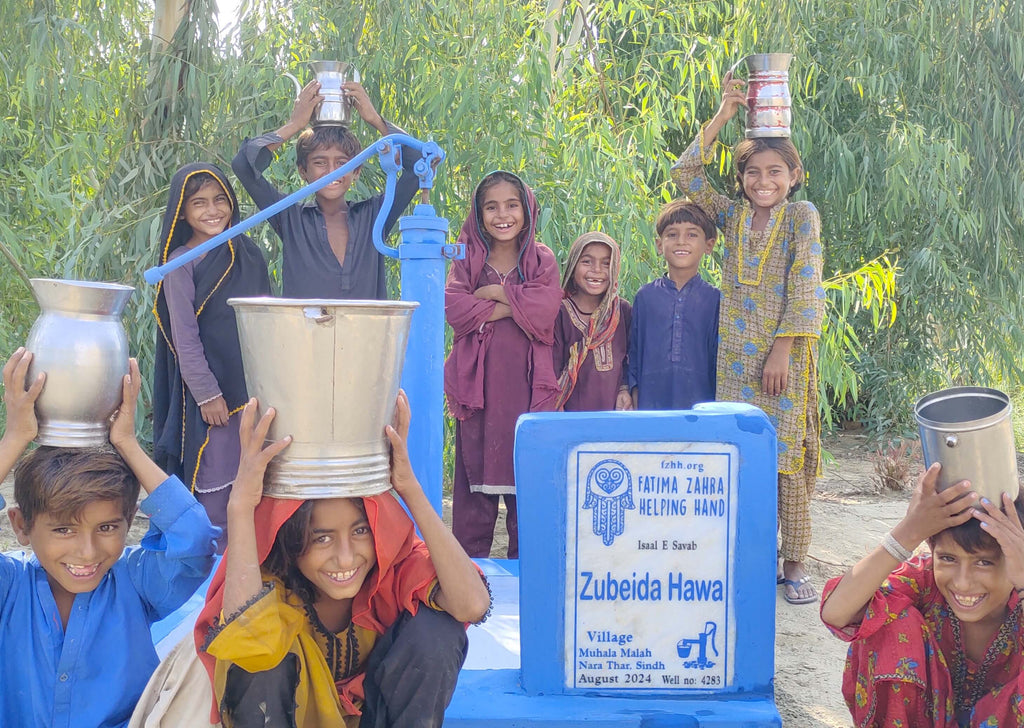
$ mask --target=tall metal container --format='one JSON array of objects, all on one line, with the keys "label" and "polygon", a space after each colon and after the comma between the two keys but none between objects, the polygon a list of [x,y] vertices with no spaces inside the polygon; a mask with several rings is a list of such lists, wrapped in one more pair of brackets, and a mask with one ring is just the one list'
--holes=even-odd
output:
[{"label": "tall metal container", "polygon": [[937,461],[942,465],[937,488],[941,491],[962,480],[969,480],[974,491],[996,503],[1001,503],[1001,493],[1005,491],[1015,498],[1019,489],[1018,475],[1009,397],[999,390],[980,387],[954,387],[924,396],[914,405],[926,467]]},{"label": "tall metal container", "polygon": [[106,444],[109,434],[109,419],[121,401],[123,376],[128,373],[129,349],[121,315],[133,291],[133,287],[111,283],[35,278],[30,281],[41,313],[32,326],[25,347],[34,354],[28,374],[31,382],[41,371],[46,373],[46,384],[36,403],[36,411],[39,427],[36,442],[42,445],[73,447],[90,447]]},{"label": "tall metal container", "polygon": [[274,440],[291,434],[292,444],[269,464],[265,493],[276,497],[301,499],[368,496],[389,490],[389,446],[383,428],[392,421],[415,302],[315,300],[263,298],[231,298],[228,302],[235,310],[248,393],[259,400],[262,409],[272,406],[278,411],[268,436]]},{"label": "tall metal container", "polygon": [[793,55],[786,53],[751,54],[740,61],[749,70],[746,92],[747,107],[745,136],[749,138],[760,137],[789,137],[791,133],[791,99],[789,87],[789,67]]}]

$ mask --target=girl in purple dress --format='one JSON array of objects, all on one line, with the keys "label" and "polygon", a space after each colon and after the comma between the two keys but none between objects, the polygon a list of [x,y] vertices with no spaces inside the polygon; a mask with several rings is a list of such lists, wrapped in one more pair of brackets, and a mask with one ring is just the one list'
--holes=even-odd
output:
[{"label": "girl in purple dress", "polygon": [[471,557],[489,557],[500,498],[505,498],[509,558],[518,558],[518,535],[513,464],[514,427],[520,413],[553,410],[558,391],[552,360],[553,331],[561,297],[558,264],[552,251],[535,239],[538,210],[533,192],[516,175],[499,171],[485,176],[473,195],[470,212],[458,239],[466,248],[465,259],[453,261],[446,285],[446,318],[454,333],[453,349],[445,363],[444,382],[448,408],[457,421],[453,505],[453,533]]},{"label": "girl in purple dress", "polygon": [[580,236],[572,245],[562,281],[563,297],[554,333],[554,370],[560,373],[557,409],[571,411],[632,410],[632,401],[627,382],[624,377],[631,316],[631,304],[618,296],[620,260],[619,245],[609,236],[600,232],[589,232]]}]

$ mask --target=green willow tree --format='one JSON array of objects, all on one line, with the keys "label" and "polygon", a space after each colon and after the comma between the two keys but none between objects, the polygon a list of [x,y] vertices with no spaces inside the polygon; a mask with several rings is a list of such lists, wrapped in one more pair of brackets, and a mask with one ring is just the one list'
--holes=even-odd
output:
[{"label": "green willow tree", "polygon": [[[431,199],[456,230],[466,213],[472,188],[485,172],[501,167],[521,173],[537,192],[541,207],[540,237],[562,255],[577,234],[597,227],[624,245],[623,295],[628,296],[661,271],[652,245],[656,209],[676,194],[667,169],[717,105],[723,72],[748,52],[793,51],[794,139],[804,156],[808,177],[805,193],[822,211],[830,306],[821,355],[823,402],[884,427],[903,419],[910,398],[938,382],[1017,376],[1020,313],[1004,293],[1015,290],[1021,234],[1020,146],[1009,146],[1020,133],[1020,10],[993,2],[867,0],[863,3],[615,0],[536,0],[520,3],[377,0],[336,2],[244,0],[231,33],[217,36],[212,0],[192,0],[169,45],[158,49],[150,39],[153,5],[142,0],[38,0],[16,10],[0,32],[3,92],[13,101],[0,124],[0,156],[7,179],[0,197],[0,242],[29,274],[126,281],[139,287],[127,320],[146,371],[152,356],[152,289],[141,282],[141,271],[155,262],[159,221],[168,181],[177,165],[202,158],[226,168],[243,138],[279,127],[290,111],[294,89],[282,72],[308,77],[302,61],[320,58],[355,60],[380,111],[418,137],[435,139],[449,154]],[[0,276],[4,313],[0,341],[8,352],[22,340],[36,312],[22,283],[14,274]],[[290,144],[268,174],[280,187],[299,187]],[[276,267],[279,253],[277,238],[264,226],[254,232]],[[381,183],[376,164],[369,164],[356,192],[366,195]],[[731,160],[723,146],[716,181],[728,188]],[[738,122],[727,131],[727,142],[741,134]]]}]

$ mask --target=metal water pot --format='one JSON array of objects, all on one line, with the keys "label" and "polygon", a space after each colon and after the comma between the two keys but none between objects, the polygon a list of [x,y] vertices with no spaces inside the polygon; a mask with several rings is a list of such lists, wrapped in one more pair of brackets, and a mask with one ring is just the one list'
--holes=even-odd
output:
[{"label": "metal water pot", "polygon": [[937,489],[941,491],[962,480],[969,480],[974,491],[996,503],[1001,503],[1001,493],[1005,491],[1015,499],[1019,489],[1016,455],[1009,397],[999,390],[980,387],[954,387],[923,396],[915,406],[915,417],[918,423],[926,468],[937,460],[941,465]]},{"label": "metal water pot", "polygon": [[749,138],[760,137],[789,137],[791,133],[791,99],[789,87],[789,67],[793,55],[786,53],[752,54],[742,59],[732,69],[744,63],[748,72],[746,95],[747,107],[745,136]]},{"label": "metal water pot", "polygon": [[36,442],[44,446],[89,447],[106,444],[109,434],[109,419],[121,401],[123,376],[129,372],[128,339],[120,317],[134,289],[121,284],[34,278],[30,282],[41,313],[32,326],[25,347],[34,354],[29,371],[29,381],[33,381],[39,372],[46,372],[46,383],[36,403],[36,411],[39,427]]},{"label": "metal water pot", "polygon": [[304,499],[367,496],[390,490],[389,445],[383,429],[392,422],[415,302],[232,298],[227,301],[235,309],[247,390],[258,399],[262,410],[274,406],[277,414],[267,437],[274,440],[291,434],[293,442],[268,465],[264,493],[275,497]]},{"label": "metal water pot", "polygon": [[[320,85],[320,94],[325,98],[314,111],[311,120],[312,126],[348,125],[352,120],[353,103],[341,86],[344,82],[360,82],[360,75],[353,64],[337,61],[309,61],[309,66]],[[301,91],[302,85],[294,75],[287,72],[283,74],[291,79],[296,87],[296,96]]]}]

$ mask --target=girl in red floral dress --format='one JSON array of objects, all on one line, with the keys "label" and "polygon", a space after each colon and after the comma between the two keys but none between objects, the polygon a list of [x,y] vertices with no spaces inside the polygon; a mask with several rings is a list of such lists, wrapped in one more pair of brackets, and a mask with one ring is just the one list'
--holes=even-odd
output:
[{"label": "girl in red floral dress", "polygon": [[[1002,495],[1002,507],[970,491],[970,482],[963,481],[941,492],[935,492],[940,465],[935,464],[921,477],[905,516],[876,549],[843,575],[827,582],[820,615],[832,633],[851,644],[843,679],[843,694],[857,726],[904,727],[929,725],[944,728],[1024,725],[1024,634],[1021,629],[1021,590],[1024,586],[1024,496]],[[914,550],[926,540],[932,553],[911,558]]]}]

